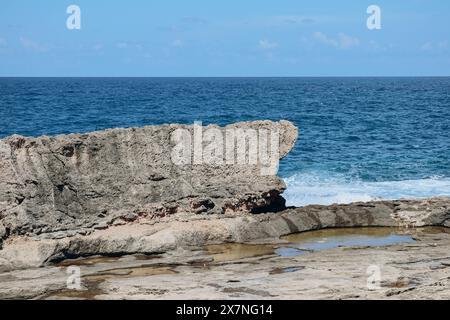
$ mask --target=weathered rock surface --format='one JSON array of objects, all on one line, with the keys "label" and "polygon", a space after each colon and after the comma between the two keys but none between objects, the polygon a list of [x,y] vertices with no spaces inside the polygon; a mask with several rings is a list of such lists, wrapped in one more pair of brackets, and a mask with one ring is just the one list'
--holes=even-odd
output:
[{"label": "weathered rock surface", "polygon": [[200,215],[180,214],[162,218],[157,221],[138,220],[96,231],[88,235],[75,234],[71,237],[56,239],[54,235],[46,238],[46,234],[36,237],[19,237],[8,241],[0,252],[0,266],[5,270],[43,265],[67,258],[83,255],[115,255],[139,253],[161,253],[178,249],[217,243],[260,241],[277,239],[281,236],[293,233],[335,227],[378,227],[385,226],[400,227],[449,226],[450,216],[450,198],[435,198],[426,200],[383,201],[345,205],[319,206],[309,206],[301,208],[291,208],[278,213],[246,215],[235,214],[225,215]]},{"label": "weathered rock surface", "polygon": [[[247,244],[243,246],[217,246],[220,248],[197,248],[193,250],[178,250],[155,256],[92,257],[85,259],[68,260],[58,265],[35,269],[17,270],[0,274],[0,299],[28,298],[41,299],[250,299],[256,300],[276,299],[450,299],[450,257],[448,251],[450,244],[450,230],[434,231],[410,229],[405,231],[415,238],[416,242],[377,247],[342,247],[291,256],[279,256],[274,253],[273,247],[288,245],[284,243]],[[67,288],[69,266],[80,267],[81,285],[79,289]],[[378,286],[368,288],[369,268],[379,267],[381,277]]]},{"label": "weathered rock surface", "polygon": [[[43,234],[56,238],[88,233],[95,229],[103,229],[113,224],[146,219],[150,220],[177,213],[214,213],[274,211],[284,208],[284,200],[280,195],[285,188],[284,182],[275,174],[260,175],[262,164],[229,164],[223,165],[211,164],[175,165],[171,158],[175,143],[171,134],[178,129],[185,129],[194,134],[194,126],[180,125],[163,125],[139,128],[117,129],[81,134],[62,135],[53,137],[28,138],[15,135],[0,141],[0,242],[14,236],[35,236]],[[285,157],[297,140],[297,128],[289,121],[257,121],[238,123],[221,128],[213,125],[203,128],[204,133],[207,129],[216,128],[223,132],[229,129],[240,129],[271,130],[279,133],[279,158]],[[231,150],[236,151],[238,142],[235,141]],[[203,148],[209,144],[203,141]],[[225,138],[223,144],[227,147]]]},{"label": "weathered rock surface", "polygon": [[[392,226],[414,227],[427,226],[450,226],[450,198],[410,201],[383,201],[345,205],[311,206],[300,208],[285,208],[281,194],[285,188],[284,182],[274,174],[261,175],[262,163],[215,165],[208,164],[174,165],[171,156],[174,144],[170,134],[180,128],[193,131],[193,126],[165,125],[132,129],[115,129],[80,135],[32,138],[13,136],[0,141],[0,239],[4,241],[0,253],[0,271],[41,266],[69,258],[94,255],[121,255],[141,253],[160,253],[224,242],[274,241],[284,234],[335,227]],[[293,146],[297,137],[297,129],[289,122],[258,121],[231,125],[223,128],[208,126],[222,131],[230,128],[265,129],[279,131],[279,158],[285,156]]]}]

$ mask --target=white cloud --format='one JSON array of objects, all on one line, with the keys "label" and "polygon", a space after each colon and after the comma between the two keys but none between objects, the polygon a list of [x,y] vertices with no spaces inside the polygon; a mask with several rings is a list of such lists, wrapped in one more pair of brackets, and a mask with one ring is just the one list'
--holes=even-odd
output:
[{"label": "white cloud", "polygon": [[339,33],[338,38],[339,36],[339,39],[340,47],[344,49],[359,45],[360,42],[358,38],[347,35],[343,33]]},{"label": "white cloud", "polygon": [[445,40],[446,41],[430,42],[430,41],[425,43],[421,45],[420,49],[421,51],[430,52],[432,51],[439,52],[445,51],[450,48],[450,46],[449,42]]},{"label": "white cloud", "polygon": [[104,47],[104,45],[100,43],[98,43],[94,45],[93,44],[92,49],[95,51],[99,51],[103,49]]},{"label": "white cloud", "polygon": [[302,16],[294,15],[279,15],[281,16],[276,16],[272,18],[272,24],[279,25],[285,25],[302,24],[313,23],[316,21],[315,18]]},{"label": "white cloud", "polygon": [[115,43],[115,47],[119,49],[133,49],[142,50],[144,49],[144,45],[140,43],[136,42],[137,43],[125,41],[120,41]]},{"label": "white cloud", "polygon": [[171,46],[176,47],[182,47],[184,46],[184,42],[182,40],[178,39],[177,39],[173,41],[172,40]]},{"label": "white cloud", "polygon": [[116,47],[120,49],[124,49],[128,47],[128,43],[126,42],[118,42],[117,44],[116,42]]},{"label": "white cloud", "polygon": [[272,49],[277,47],[279,45],[275,42],[272,42],[266,39],[264,39],[259,41],[259,48],[267,50],[268,49]]},{"label": "white cloud", "polygon": [[192,16],[186,16],[188,17],[183,17],[181,20],[182,23],[187,25],[194,26],[200,26],[208,24],[208,21],[205,19],[200,17]]},{"label": "white cloud", "polygon": [[431,42],[427,42],[423,44],[420,49],[423,51],[431,51],[433,48],[433,44]]},{"label": "white cloud", "polygon": [[314,36],[314,39],[323,44],[335,47],[338,47],[338,42],[334,39],[330,38],[326,35],[321,32],[315,32],[313,36]]},{"label": "white cloud", "polygon": [[43,52],[47,51],[47,48],[44,46],[30,39],[24,37],[20,37],[19,39],[22,46],[27,49],[38,52]]},{"label": "white cloud", "polygon": [[346,49],[359,45],[360,42],[358,38],[347,35],[343,33],[339,33],[335,38],[327,36],[327,35],[321,32],[316,32],[312,35],[316,41],[325,45],[334,47],[340,49]]},{"label": "white cloud", "polygon": [[442,41],[438,42],[437,46],[438,46],[439,49],[448,49],[449,47],[449,43],[446,39],[445,41]]},{"label": "white cloud", "polygon": [[368,42],[367,49],[373,52],[385,52],[393,45],[385,45],[380,43],[373,40],[371,40]]}]

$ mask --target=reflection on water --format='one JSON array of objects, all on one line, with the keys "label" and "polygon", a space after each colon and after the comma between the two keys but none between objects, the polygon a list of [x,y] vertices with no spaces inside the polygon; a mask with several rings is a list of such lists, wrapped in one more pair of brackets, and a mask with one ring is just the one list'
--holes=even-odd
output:
[{"label": "reflection on water", "polygon": [[160,257],[156,254],[133,254],[135,255],[110,256],[94,255],[96,256],[83,257],[72,259],[66,259],[60,262],[54,265],[61,267],[72,266],[84,266],[95,265],[103,263],[108,263],[117,262],[121,259],[131,257],[135,260],[150,260],[155,259]]},{"label": "reflection on water", "polygon": [[290,247],[282,247],[275,250],[275,253],[281,256],[289,257],[294,256],[300,255],[301,254],[305,254],[311,251],[308,251],[303,249],[301,250],[296,248]]},{"label": "reflection on water", "polygon": [[[210,259],[204,258],[201,261],[202,266],[206,261],[221,262],[230,261],[275,254],[282,256],[292,256],[339,247],[366,246],[385,246],[389,245],[414,242],[414,236],[421,234],[431,234],[450,233],[450,229],[443,227],[427,227],[411,229],[405,229],[385,227],[360,227],[356,228],[333,228],[302,232],[281,237],[282,240],[286,240],[290,244],[281,246],[279,244],[260,244],[228,243],[205,246],[205,250]],[[75,265],[84,266],[113,263],[125,257],[92,256],[92,257],[64,260],[56,265],[61,267]],[[148,267],[139,267],[140,271],[133,269],[119,269],[109,272],[114,274],[114,276],[137,276],[141,273],[144,275],[150,275],[160,272],[164,273],[171,268],[160,267],[162,268]],[[129,256],[136,260],[152,260],[161,257],[157,255],[147,255],[142,254]],[[197,263],[189,263],[193,266]]]},{"label": "reflection on water", "polygon": [[[171,265],[163,266],[139,266],[127,268],[117,268],[99,272],[93,274],[82,276],[82,280],[83,288],[79,290],[73,289],[64,289],[48,294],[40,299],[86,299],[91,300],[104,293],[101,287],[101,284],[108,279],[114,279],[138,277],[143,277],[161,275],[170,275],[178,273],[177,271],[173,270]],[[99,259],[100,263],[106,262],[103,259]],[[93,261],[90,257],[88,261]],[[106,258],[104,257],[97,257],[100,258]]]},{"label": "reflection on water", "polygon": [[[365,246],[384,246],[403,243],[410,243],[415,241],[409,231],[405,231],[395,228],[335,228],[292,234],[281,238],[288,241],[300,252],[309,251],[318,251],[340,247]],[[286,256],[292,255],[292,247],[288,248],[280,248],[276,251],[279,255]]]},{"label": "reflection on water", "polygon": [[405,229],[386,227],[360,227],[356,228],[334,228],[303,232],[289,235],[280,238],[289,242],[288,245],[282,246],[275,244],[253,244],[231,243],[206,246],[207,253],[213,257],[213,261],[218,262],[229,261],[274,254],[287,257],[340,247],[352,247],[359,246],[368,247],[386,246],[390,245],[415,242],[414,235],[421,234],[436,234],[445,232],[449,232],[449,228],[435,227],[428,227],[412,229]]},{"label": "reflection on water", "polygon": [[413,229],[412,233],[416,233],[421,234],[419,233],[431,234],[450,233],[450,228],[438,226],[434,227],[425,227]]},{"label": "reflection on water", "polygon": [[54,265],[61,267],[72,266],[82,266],[95,265],[101,263],[109,263],[118,261],[121,257],[98,256],[94,256],[90,257],[86,257],[74,259],[67,259],[60,262]]},{"label": "reflection on water", "polygon": [[276,246],[269,244],[252,244],[230,243],[225,243],[227,244],[210,245],[206,247],[207,252],[213,257],[213,262],[219,262],[236,260],[253,257],[268,255],[273,254]]},{"label": "reflection on water", "polygon": [[288,273],[295,272],[301,270],[302,270],[306,267],[302,266],[291,266],[293,267],[277,268],[276,268],[269,272],[269,274],[273,275],[277,274]]},{"label": "reflection on water", "polygon": [[[200,264],[214,266],[208,262],[219,262],[236,261],[247,258],[266,256],[275,254],[286,257],[290,257],[338,247],[369,246],[385,246],[389,245],[415,242],[414,237],[421,234],[431,234],[450,233],[450,229],[441,227],[431,227],[412,229],[386,228],[339,228],[318,230],[288,235],[281,238],[289,243],[281,245],[277,242],[266,244],[252,244],[230,243],[205,246],[205,254],[197,261],[181,264],[193,268]],[[90,257],[63,261],[59,266],[79,265],[88,269],[100,264],[103,270],[82,276],[83,290],[60,290],[44,297],[51,299],[59,298],[82,299],[94,299],[98,296],[103,294],[102,287],[103,282],[113,279],[162,275],[174,275],[178,273],[176,269],[180,264],[168,263],[147,262],[143,265],[141,260],[150,260],[161,257],[154,255],[133,255],[126,257]],[[301,271],[305,266],[293,265],[288,267],[275,267],[269,274],[274,275]],[[129,267],[119,267],[124,260],[129,261],[134,260],[141,264]],[[388,284],[392,286],[400,286],[404,284],[400,283]],[[105,271],[104,266],[110,266]]]},{"label": "reflection on water", "polygon": [[177,272],[171,269],[171,267],[165,266],[160,267],[152,266],[137,266],[139,267],[113,269],[103,272],[92,275],[86,276],[82,278],[89,281],[103,281],[109,279],[123,278],[140,277],[150,276],[157,275],[176,274]]},{"label": "reflection on water", "polygon": [[215,262],[229,261],[274,254],[287,257],[340,247],[345,247],[366,246],[373,247],[415,242],[414,235],[422,233],[431,234],[436,234],[444,232],[449,232],[447,228],[435,227],[429,227],[413,229],[404,229],[385,227],[368,227],[364,228],[335,228],[310,231],[288,235],[280,238],[289,242],[289,245],[281,246],[274,244],[251,244],[231,243],[206,246],[207,253],[210,254]]}]

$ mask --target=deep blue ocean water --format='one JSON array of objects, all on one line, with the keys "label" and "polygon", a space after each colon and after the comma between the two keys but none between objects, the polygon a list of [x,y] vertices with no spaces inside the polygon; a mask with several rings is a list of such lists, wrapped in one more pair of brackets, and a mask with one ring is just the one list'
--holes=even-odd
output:
[{"label": "deep blue ocean water", "polygon": [[204,124],[217,123],[222,125],[238,121],[264,119],[286,119],[295,123],[300,129],[299,141],[293,151],[282,161],[279,174],[287,179],[288,189],[285,194],[289,204],[301,205],[315,203],[348,202],[358,200],[405,198],[418,198],[439,195],[450,195],[450,78],[103,78],[0,78],[0,138],[16,133],[27,136],[52,135],[64,133],[78,133],[115,127],[131,127],[167,123],[191,123],[201,120]]}]

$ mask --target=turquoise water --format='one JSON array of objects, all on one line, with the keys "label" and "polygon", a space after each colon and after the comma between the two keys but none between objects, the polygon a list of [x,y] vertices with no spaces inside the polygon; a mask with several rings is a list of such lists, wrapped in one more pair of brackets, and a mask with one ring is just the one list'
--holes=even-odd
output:
[{"label": "turquoise water", "polygon": [[285,194],[289,205],[342,203],[360,200],[404,198],[418,198],[439,195],[450,195],[450,78],[104,78],[0,78],[0,138],[16,133],[28,136],[49,135],[97,130],[115,127],[128,127],[167,123],[190,123],[197,122],[226,124],[239,121],[263,119],[289,119],[300,128],[300,138],[294,149],[281,163],[280,175],[287,179],[288,189]]}]

